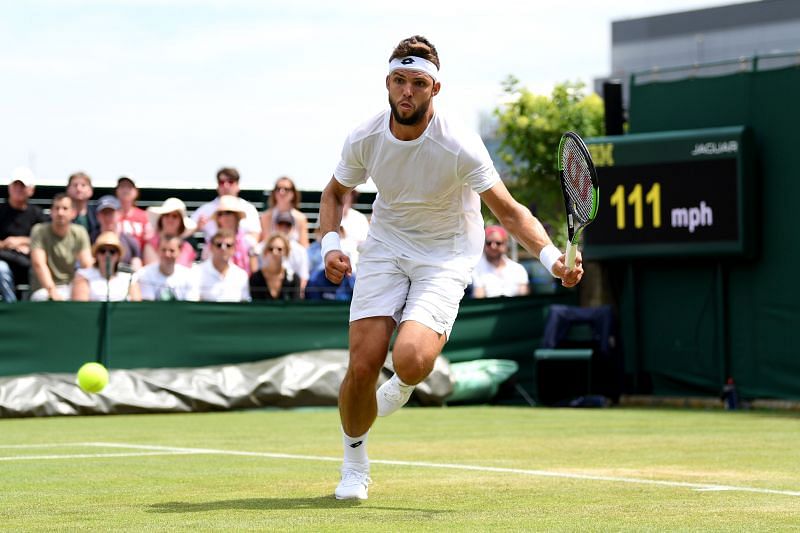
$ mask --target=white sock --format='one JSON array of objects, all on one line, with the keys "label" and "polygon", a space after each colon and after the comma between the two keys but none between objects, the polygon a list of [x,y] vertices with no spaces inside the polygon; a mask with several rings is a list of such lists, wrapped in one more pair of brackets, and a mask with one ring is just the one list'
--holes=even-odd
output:
[{"label": "white sock", "polygon": [[361,471],[369,471],[369,462],[366,448],[368,432],[358,437],[350,437],[342,430],[343,439],[344,457],[344,466],[357,469]]},{"label": "white sock", "polygon": [[398,384],[401,390],[405,391],[409,388],[413,388],[416,386],[412,385],[409,385],[405,383],[399,378],[398,374],[395,373],[392,377],[391,379],[394,379]]}]

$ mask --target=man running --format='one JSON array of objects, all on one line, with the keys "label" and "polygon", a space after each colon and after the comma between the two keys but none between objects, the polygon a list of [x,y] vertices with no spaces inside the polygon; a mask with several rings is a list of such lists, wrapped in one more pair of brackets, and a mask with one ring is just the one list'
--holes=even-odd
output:
[{"label": "man running", "polygon": [[[344,455],[341,480],[334,493],[337,499],[367,499],[370,480],[366,446],[368,432],[376,417],[390,415],[407,402],[415,385],[421,382],[431,371],[448,338],[472,270],[481,256],[484,236],[480,205],[481,198],[506,229],[568,288],[577,285],[583,274],[580,256],[571,270],[566,267],[564,255],[554,246],[540,222],[523,206],[513,199],[499,177],[482,142],[476,134],[459,130],[434,110],[433,99],[440,91],[438,52],[422,35],[402,40],[391,54],[386,82],[390,108],[357,127],[346,140],[341,159],[321,198],[320,218],[323,259],[327,278],[336,284],[352,272],[349,258],[342,252],[338,236],[344,202],[351,189],[371,178],[378,190],[367,240],[362,246],[350,314],[349,365],[339,393],[339,409],[343,433]],[[399,327],[393,350],[394,376],[375,391],[378,378],[387,356],[391,335]]]}]

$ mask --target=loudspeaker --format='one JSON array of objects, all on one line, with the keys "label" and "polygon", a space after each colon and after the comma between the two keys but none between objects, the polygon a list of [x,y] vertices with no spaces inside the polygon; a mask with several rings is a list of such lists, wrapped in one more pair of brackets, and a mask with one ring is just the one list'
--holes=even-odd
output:
[{"label": "loudspeaker", "polygon": [[605,117],[605,131],[606,135],[619,135],[623,134],[624,115],[622,95],[622,83],[615,80],[603,82],[603,93]]}]

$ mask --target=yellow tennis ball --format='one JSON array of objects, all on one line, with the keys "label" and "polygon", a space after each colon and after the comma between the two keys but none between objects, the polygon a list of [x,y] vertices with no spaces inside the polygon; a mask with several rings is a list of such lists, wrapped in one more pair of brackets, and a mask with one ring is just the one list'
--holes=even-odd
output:
[{"label": "yellow tennis ball", "polygon": [[84,364],[79,370],[77,374],[77,380],[81,389],[90,393],[97,393],[103,390],[107,384],[109,379],[109,374],[106,368],[101,364],[94,362],[90,362]]}]

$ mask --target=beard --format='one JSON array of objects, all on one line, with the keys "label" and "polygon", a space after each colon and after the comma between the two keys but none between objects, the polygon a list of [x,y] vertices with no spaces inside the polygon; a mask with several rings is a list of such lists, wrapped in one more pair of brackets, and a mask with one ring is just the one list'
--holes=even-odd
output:
[{"label": "beard", "polygon": [[414,126],[421,122],[429,109],[431,101],[430,99],[420,106],[410,115],[406,117],[402,117],[398,111],[396,104],[392,100],[389,96],[389,103],[393,119],[399,124],[407,126]]}]

